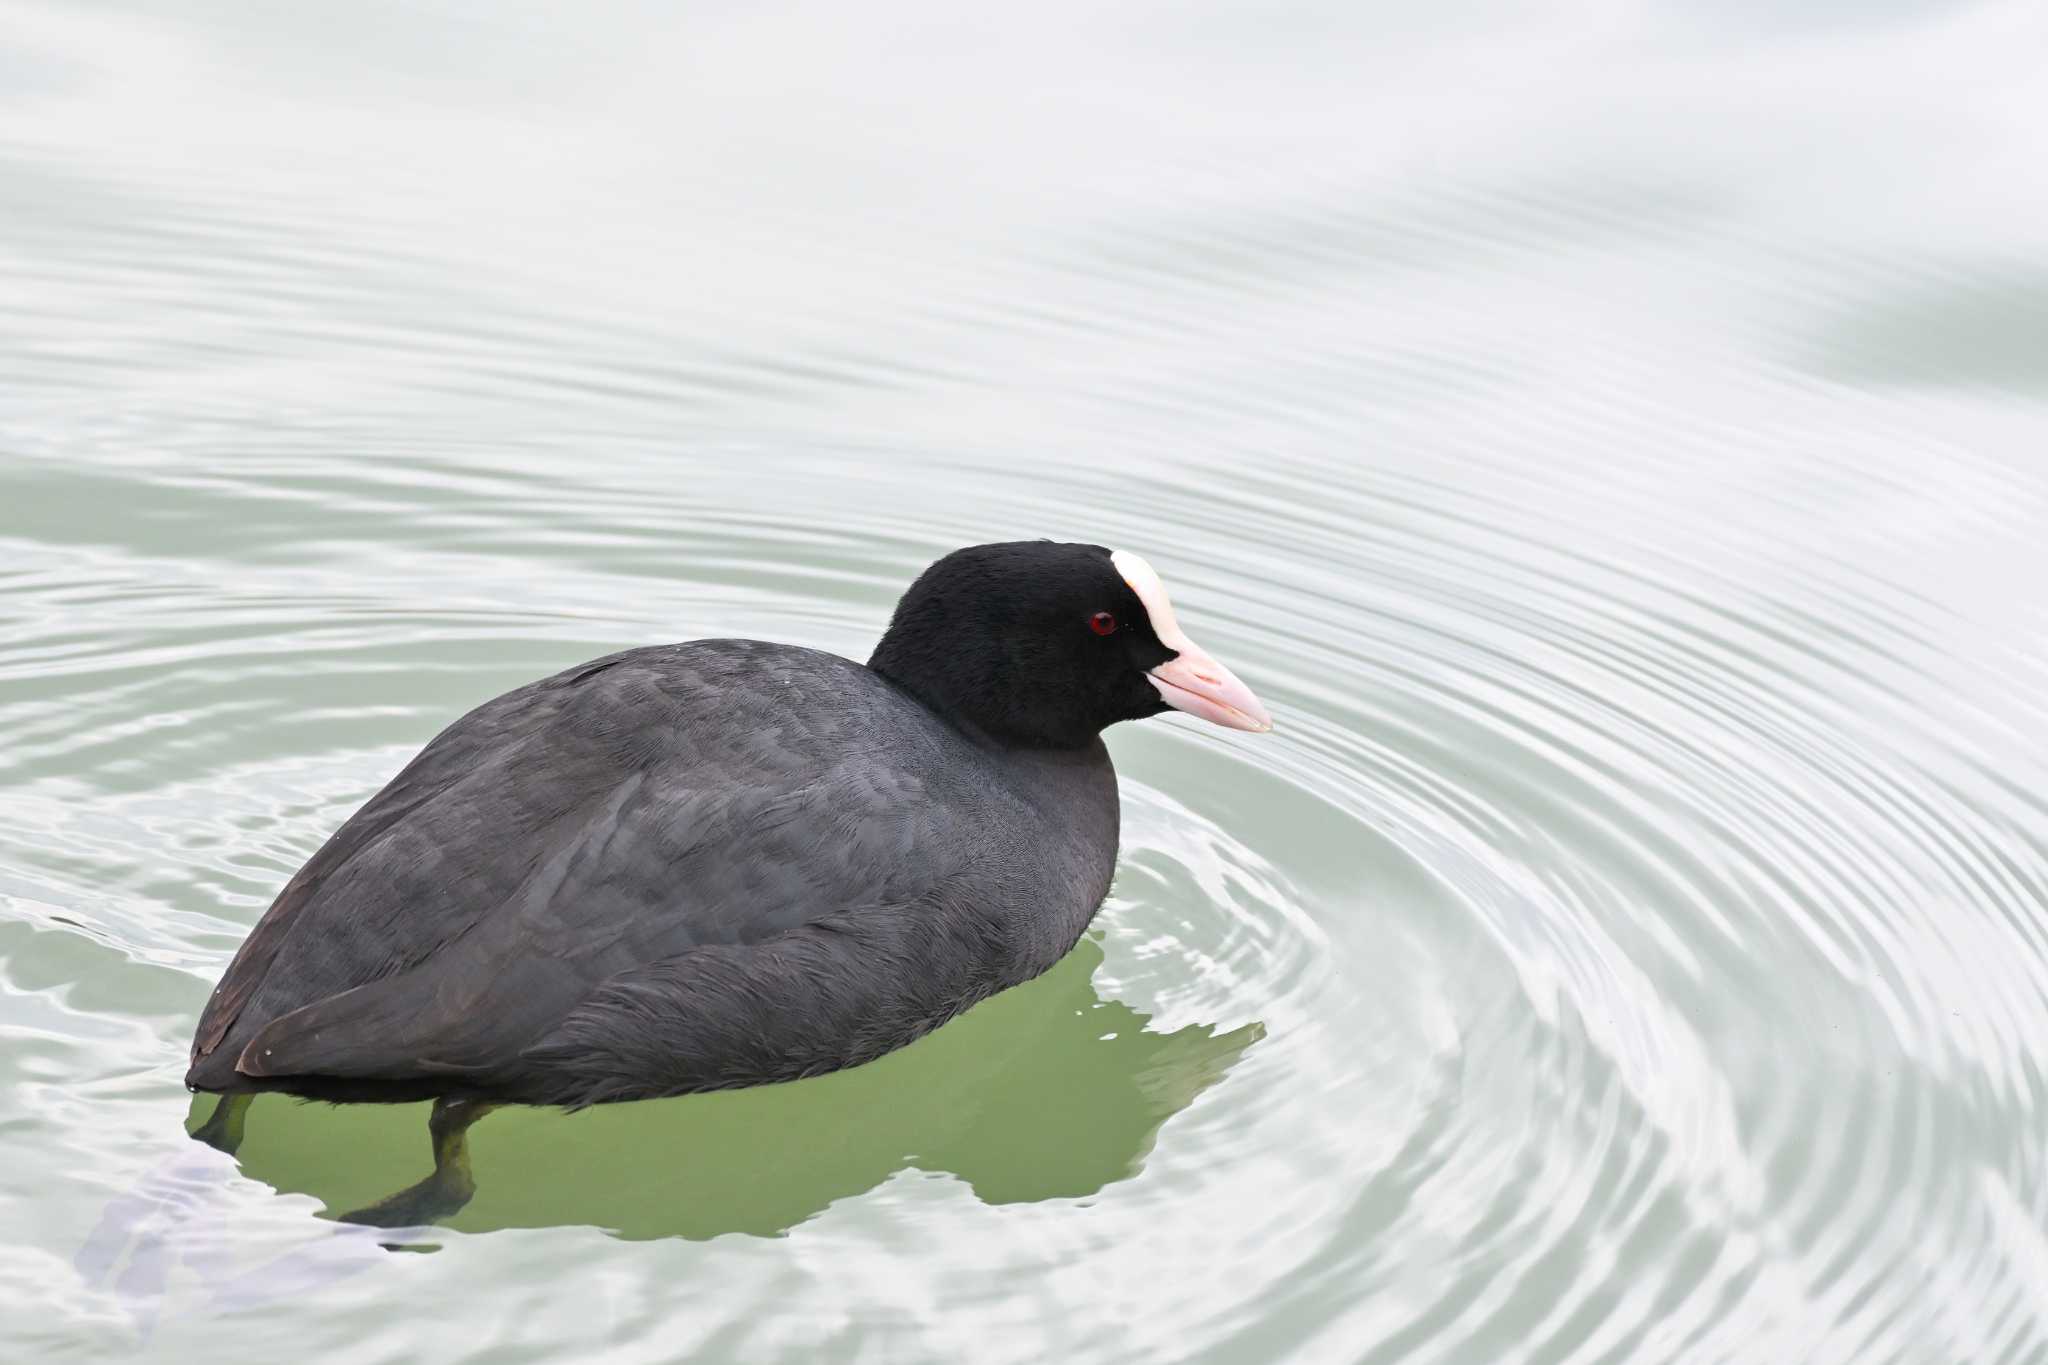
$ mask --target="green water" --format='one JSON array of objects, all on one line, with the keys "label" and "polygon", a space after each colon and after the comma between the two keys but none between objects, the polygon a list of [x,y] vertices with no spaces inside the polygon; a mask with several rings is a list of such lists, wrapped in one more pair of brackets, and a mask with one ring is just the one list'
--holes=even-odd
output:
[{"label": "green water", "polygon": [[[465,1361],[2048,1362],[2048,189],[2039,5],[1045,6],[999,15],[938,6],[0,4],[0,1334],[0,1359]],[[282,881],[429,736],[478,700],[632,643],[749,634],[865,655],[903,584],[954,545],[1037,534],[1133,548],[1161,569],[1189,631],[1261,693],[1280,728],[1257,738],[1164,719],[1113,732],[1127,819],[1118,883],[1089,937],[1058,969],[870,1068],[786,1087],[564,1114],[508,1110],[474,1130],[477,1199],[410,1255],[333,1221],[425,1173],[425,1111],[255,1103],[239,1160],[185,1140],[206,1109],[179,1085],[198,1006]]]}]

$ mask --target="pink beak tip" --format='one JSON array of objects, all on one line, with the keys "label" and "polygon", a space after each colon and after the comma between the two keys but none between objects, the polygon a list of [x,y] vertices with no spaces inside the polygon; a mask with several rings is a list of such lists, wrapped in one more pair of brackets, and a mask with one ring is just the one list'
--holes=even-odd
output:
[{"label": "pink beak tip", "polygon": [[1254,733],[1270,733],[1274,727],[1273,719],[1251,690],[1213,659],[1196,650],[1189,649],[1149,672],[1148,678],[1168,706],[1227,728]]}]

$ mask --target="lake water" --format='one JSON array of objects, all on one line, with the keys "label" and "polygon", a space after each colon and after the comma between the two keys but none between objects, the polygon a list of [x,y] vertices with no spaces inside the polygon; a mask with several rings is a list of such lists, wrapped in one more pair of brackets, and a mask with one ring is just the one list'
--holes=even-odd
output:
[{"label": "lake water", "polygon": [[[2048,94],[2039,3],[1051,4],[997,13],[928,5],[0,3],[0,1304],[0,1359],[380,1361],[2048,1362]],[[1188,627],[1273,707],[1268,738],[1165,719],[1113,732],[1127,815],[1121,874],[1092,934],[1059,969],[871,1068],[770,1090],[562,1114],[506,1111],[475,1130],[478,1198],[416,1254],[388,1253],[332,1219],[425,1173],[424,1111],[256,1103],[239,1162],[184,1139],[210,1107],[179,1084],[195,1013],[235,947],[290,872],[425,739],[476,701],[576,661],[632,644],[741,633],[865,654],[903,584],[951,546],[1038,534],[1135,548],[1161,568]]]}]

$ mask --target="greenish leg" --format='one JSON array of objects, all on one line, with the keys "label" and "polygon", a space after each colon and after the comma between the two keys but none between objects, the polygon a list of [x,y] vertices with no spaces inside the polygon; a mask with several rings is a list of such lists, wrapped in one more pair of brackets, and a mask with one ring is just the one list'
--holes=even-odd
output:
[{"label": "greenish leg", "polygon": [[497,1106],[482,1101],[441,1099],[434,1104],[429,1121],[435,1163],[432,1173],[416,1184],[371,1205],[343,1215],[341,1221],[379,1227],[409,1227],[430,1224],[460,1211],[476,1192],[467,1147],[467,1128]]},{"label": "greenish leg", "polygon": [[221,1095],[211,1114],[190,1136],[231,1156],[235,1155],[243,1139],[247,1111],[255,1096],[250,1093]]}]

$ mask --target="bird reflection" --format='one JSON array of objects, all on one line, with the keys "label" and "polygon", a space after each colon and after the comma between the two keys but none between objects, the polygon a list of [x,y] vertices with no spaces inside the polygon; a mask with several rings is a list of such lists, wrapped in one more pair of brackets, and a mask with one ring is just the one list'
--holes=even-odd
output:
[{"label": "bird reflection", "polygon": [[[594,1224],[627,1238],[776,1235],[908,1168],[951,1173],[989,1205],[1089,1195],[1138,1171],[1162,1124],[1223,1076],[1264,1032],[1256,1022],[1220,1034],[1206,1024],[1151,1032],[1147,1015],[1097,994],[1092,981],[1103,950],[1087,938],[1057,967],[1028,985],[1002,993],[910,1048],[853,1070],[790,1084],[594,1108],[581,1114],[509,1108],[478,1129],[472,1147],[477,1196],[449,1225],[466,1230]],[[405,1183],[421,1166],[422,1105],[325,1107],[264,1095],[238,1158],[245,1173],[282,1191],[314,1195],[336,1216]]]}]

